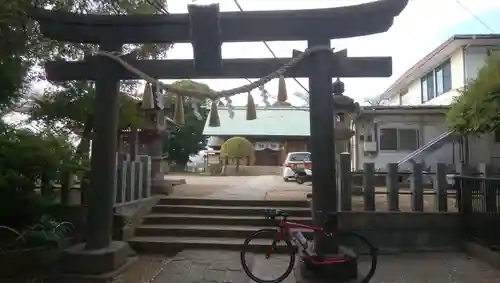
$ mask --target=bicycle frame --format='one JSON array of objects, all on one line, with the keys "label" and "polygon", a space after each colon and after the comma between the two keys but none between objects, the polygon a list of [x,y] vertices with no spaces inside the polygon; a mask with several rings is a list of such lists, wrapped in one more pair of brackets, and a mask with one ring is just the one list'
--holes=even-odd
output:
[{"label": "bicycle frame", "polygon": [[[328,230],[322,227],[313,226],[292,222],[286,221],[286,219],[282,219],[277,226],[280,228],[273,242],[273,246],[280,241],[286,239],[290,240],[292,238],[291,229],[303,229],[310,230],[314,232],[320,232],[321,238],[318,240],[322,241],[324,240],[324,236],[326,233],[330,233]],[[302,256],[303,260],[307,260],[316,265],[329,264],[340,263],[348,261],[346,258],[336,258],[320,259],[316,256],[304,255],[306,256]],[[272,251],[271,247],[267,255],[269,257]],[[303,247],[297,247],[299,249]]]}]

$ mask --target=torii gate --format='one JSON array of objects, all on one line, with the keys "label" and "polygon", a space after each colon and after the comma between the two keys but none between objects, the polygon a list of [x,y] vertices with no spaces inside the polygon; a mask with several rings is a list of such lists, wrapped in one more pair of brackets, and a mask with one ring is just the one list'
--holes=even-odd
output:
[{"label": "torii gate", "polygon": [[[407,6],[408,0],[380,0],[376,2],[337,8],[281,11],[219,12],[218,5],[202,6],[189,5],[189,14],[112,16],[108,15],[87,15],[34,9],[32,15],[39,23],[44,36],[56,40],[99,44],[101,53],[78,62],[53,61],[46,64],[47,79],[53,81],[78,80],[96,80],[95,135],[92,153],[88,226],[89,232],[86,244],[73,247],[68,253],[67,268],[68,272],[87,273],[107,273],[125,264],[124,250],[128,249],[125,243],[111,241],[113,189],[115,184],[115,154],[117,145],[115,135],[118,124],[118,93],[120,79],[145,79],[154,83],[156,79],[219,78],[263,78],[255,83],[239,88],[223,92],[206,94],[178,91],[165,84],[160,86],[177,94],[215,99],[249,91],[278,76],[309,78],[311,137],[313,165],[313,218],[316,225],[322,225],[322,217],[315,212],[337,212],[337,186],[335,176],[333,117],[332,78],[345,77],[387,77],[392,75],[392,61],[390,57],[348,57],[346,52],[329,52],[331,39],[347,38],[385,32],[393,25],[393,19]],[[260,59],[222,59],[221,46],[222,42],[251,41],[267,41],[307,40],[308,48],[304,53],[296,52],[296,58]],[[123,45],[129,43],[160,43],[164,42],[193,43],[194,60],[138,60],[120,54]]]}]

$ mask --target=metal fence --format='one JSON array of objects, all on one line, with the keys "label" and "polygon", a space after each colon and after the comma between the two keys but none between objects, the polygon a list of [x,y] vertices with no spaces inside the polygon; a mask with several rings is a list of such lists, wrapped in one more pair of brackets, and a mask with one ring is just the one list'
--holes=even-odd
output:
[{"label": "metal fence", "polygon": [[459,210],[462,217],[464,233],[469,240],[475,241],[494,250],[500,251],[500,178],[471,177],[467,176],[455,176],[455,187],[457,190]]}]

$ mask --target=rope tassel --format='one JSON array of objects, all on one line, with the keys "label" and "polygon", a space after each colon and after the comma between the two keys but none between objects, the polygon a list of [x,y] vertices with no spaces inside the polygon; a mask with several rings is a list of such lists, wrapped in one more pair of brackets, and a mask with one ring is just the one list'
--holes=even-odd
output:
[{"label": "rope tassel", "polygon": [[181,125],[185,123],[184,112],[183,98],[181,95],[177,95],[176,98],[176,100],[174,112],[174,120],[177,124]]},{"label": "rope tassel", "polygon": [[211,127],[220,127],[220,119],[218,113],[218,112],[217,102],[212,100],[210,113],[208,126]]},{"label": "rope tassel", "polygon": [[150,83],[146,83],[145,86],[144,90],[141,104],[141,108],[144,110],[154,109],[155,107],[154,99],[152,89],[152,87]]},{"label": "rope tassel", "polygon": [[283,76],[280,76],[279,78],[279,82],[277,100],[279,102],[286,102],[287,100],[287,93],[285,80]]},{"label": "rope tassel", "polygon": [[247,103],[246,116],[246,120],[254,120],[257,118],[256,113],[256,106],[254,102],[254,100],[250,92],[248,92]]}]

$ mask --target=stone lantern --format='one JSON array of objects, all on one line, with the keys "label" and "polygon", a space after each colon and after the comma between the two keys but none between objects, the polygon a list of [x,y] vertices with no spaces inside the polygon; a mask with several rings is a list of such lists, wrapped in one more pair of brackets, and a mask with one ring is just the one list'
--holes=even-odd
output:
[{"label": "stone lantern", "polygon": [[140,132],[141,139],[147,146],[147,153],[151,158],[151,186],[153,193],[157,193],[168,194],[170,188],[164,179],[163,156],[163,141],[168,133],[164,110],[163,98],[158,88],[150,85],[152,84],[146,83],[141,105],[141,109],[144,113],[146,117],[146,122]]},{"label": "stone lantern", "polygon": [[349,142],[352,137],[354,133],[351,126],[353,114],[359,110],[359,104],[355,102],[352,98],[343,95],[345,89],[344,85],[345,84],[338,79],[332,84],[333,95],[334,111],[335,118],[334,120],[335,142],[336,155],[345,152],[349,152]]}]

